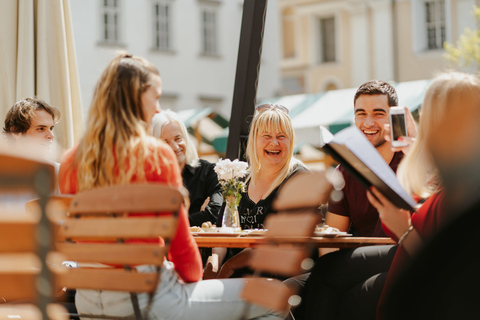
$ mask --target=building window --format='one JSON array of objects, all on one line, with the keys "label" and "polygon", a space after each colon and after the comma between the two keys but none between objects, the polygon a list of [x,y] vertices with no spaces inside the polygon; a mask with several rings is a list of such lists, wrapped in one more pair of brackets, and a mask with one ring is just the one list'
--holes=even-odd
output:
[{"label": "building window", "polygon": [[282,11],[282,20],[283,42],[283,58],[293,58],[295,55],[295,40],[294,17],[294,11],[290,8],[288,8]]},{"label": "building window", "polygon": [[214,55],[218,54],[217,41],[217,13],[215,9],[211,8],[203,8],[201,14],[201,29],[202,35],[201,33],[202,45],[202,53],[208,55]]},{"label": "building window", "polygon": [[172,6],[170,1],[161,0],[159,1],[155,1],[154,6],[154,47],[161,50],[172,50]]},{"label": "building window", "polygon": [[324,63],[329,62],[336,62],[336,52],[335,29],[335,20],[333,16],[328,18],[321,18],[319,22],[320,32],[320,62]]},{"label": "building window", "polygon": [[116,43],[120,42],[120,3],[119,5],[120,0],[103,0],[102,5],[102,11],[103,33],[102,38],[103,42],[112,43]]},{"label": "building window", "polygon": [[425,18],[426,26],[427,44],[429,50],[439,49],[443,48],[443,44],[446,40],[445,15],[445,5],[444,0],[439,0],[435,1],[425,1]]}]

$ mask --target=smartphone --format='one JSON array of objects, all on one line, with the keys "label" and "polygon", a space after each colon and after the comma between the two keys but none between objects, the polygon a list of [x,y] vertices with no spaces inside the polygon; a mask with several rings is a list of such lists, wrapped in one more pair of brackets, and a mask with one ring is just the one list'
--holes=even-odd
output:
[{"label": "smartphone", "polygon": [[409,145],[405,142],[397,140],[402,136],[407,136],[407,127],[405,111],[405,107],[397,106],[395,107],[390,107],[389,111],[390,119],[390,125],[391,143],[393,147],[401,147]]}]

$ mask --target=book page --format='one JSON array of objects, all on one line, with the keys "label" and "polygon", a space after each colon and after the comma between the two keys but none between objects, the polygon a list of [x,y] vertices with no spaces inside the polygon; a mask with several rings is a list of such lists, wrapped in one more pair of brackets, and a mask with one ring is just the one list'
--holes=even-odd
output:
[{"label": "book page", "polygon": [[[356,172],[349,172],[367,188],[372,184],[376,187],[393,203],[401,208],[411,210],[415,207],[416,203],[400,184],[395,174],[376,149],[357,127],[351,126],[337,133],[330,141],[325,144],[324,149],[340,162],[344,166],[346,170]],[[323,132],[321,136],[326,136]]]}]

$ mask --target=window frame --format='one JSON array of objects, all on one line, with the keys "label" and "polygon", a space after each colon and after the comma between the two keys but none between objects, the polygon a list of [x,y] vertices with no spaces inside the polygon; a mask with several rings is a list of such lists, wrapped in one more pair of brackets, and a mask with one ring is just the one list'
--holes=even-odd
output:
[{"label": "window frame", "polygon": [[[101,28],[100,28],[100,43],[104,44],[113,45],[120,45],[122,40],[123,35],[121,30],[122,22],[122,0],[103,0],[99,2],[100,12],[99,16]],[[114,21],[113,24],[109,21],[112,16]],[[113,31],[113,37],[109,36]]]},{"label": "window frame", "polygon": [[[219,16],[218,12],[218,8],[214,6],[209,6],[203,5],[200,9],[200,51],[202,55],[209,56],[219,56],[219,39],[218,20]],[[206,21],[205,18],[209,15],[213,16],[213,21]]]},{"label": "window frame", "polygon": [[[329,63],[335,63],[338,61],[337,50],[337,26],[336,19],[335,15],[328,16],[318,17],[317,23],[318,35],[317,40],[318,38],[318,62],[322,64]],[[330,21],[328,20],[332,21],[333,31],[333,35],[327,35],[325,28],[324,22]],[[333,49],[329,50],[333,50],[333,59],[327,55],[331,54],[327,51],[330,49],[325,46],[328,45],[327,41],[331,41],[333,38]],[[325,38],[329,37],[329,39]]]},{"label": "window frame", "polygon": [[[173,27],[174,1],[170,0],[152,0],[152,28],[153,32],[152,39],[152,46],[155,50],[166,51],[174,51],[174,46]],[[160,6],[164,6],[166,14],[162,16],[157,13],[157,7],[160,11]],[[164,27],[165,25],[167,30],[162,30],[161,27],[162,23]],[[164,19],[163,22],[159,20]],[[161,40],[163,35],[163,41]]]},{"label": "window frame", "polygon": [[[434,6],[437,7],[443,2],[443,17],[444,37],[443,41],[447,41],[451,42],[452,36],[452,23],[451,10],[447,10],[451,7],[451,0],[411,0],[412,4],[411,8],[413,21],[412,32],[413,49],[414,53],[426,53],[443,52],[443,43],[441,44],[437,43],[436,47],[431,47],[429,43],[427,12],[427,3],[433,3],[438,2],[438,4]],[[440,26],[436,26],[436,38],[441,31]],[[436,20],[432,25],[438,23]],[[439,42],[438,37],[437,42]]]}]

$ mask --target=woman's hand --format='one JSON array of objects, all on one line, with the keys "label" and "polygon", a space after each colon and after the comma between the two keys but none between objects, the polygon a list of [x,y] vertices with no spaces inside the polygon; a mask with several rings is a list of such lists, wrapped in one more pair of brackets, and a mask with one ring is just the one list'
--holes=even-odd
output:
[{"label": "woman's hand", "polygon": [[232,276],[234,274],[235,270],[248,266],[248,260],[250,259],[251,253],[251,249],[247,248],[245,249],[228,260],[227,260],[221,268],[217,276],[217,278],[228,278]]},{"label": "woman's hand", "polygon": [[210,201],[210,197],[207,197],[202,205],[200,209],[200,211],[204,211],[205,209],[208,205]]},{"label": "woman's hand", "polygon": [[[403,136],[398,139],[401,141],[407,143],[407,146],[401,147],[393,147],[390,149],[394,152],[402,151],[405,155],[410,151],[411,145],[415,142],[417,134],[417,129],[415,121],[409,109],[405,106],[405,110],[407,125],[407,131],[408,137]],[[385,136],[385,140],[391,142],[390,128],[390,124],[385,124],[384,127],[386,133]]]},{"label": "woman's hand", "polygon": [[399,239],[411,225],[411,216],[409,211],[402,209],[400,209],[388,200],[379,190],[372,186],[371,191],[367,191],[367,197],[370,202],[377,210],[380,218],[384,225],[393,233],[397,236],[397,239]]}]

